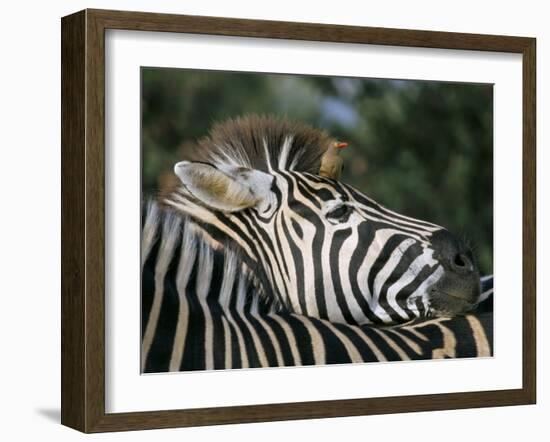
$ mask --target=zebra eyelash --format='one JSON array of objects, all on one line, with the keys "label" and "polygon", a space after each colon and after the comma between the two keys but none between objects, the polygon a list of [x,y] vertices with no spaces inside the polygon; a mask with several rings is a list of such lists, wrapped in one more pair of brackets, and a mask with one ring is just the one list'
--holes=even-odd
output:
[{"label": "zebra eyelash", "polygon": [[336,205],[332,207],[324,213],[327,219],[332,222],[346,222],[353,211],[353,207],[345,203],[341,203]]}]

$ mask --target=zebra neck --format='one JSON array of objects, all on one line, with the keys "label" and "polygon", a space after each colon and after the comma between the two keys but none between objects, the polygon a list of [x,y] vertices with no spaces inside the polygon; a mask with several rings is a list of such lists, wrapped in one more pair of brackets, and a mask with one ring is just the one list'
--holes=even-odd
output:
[{"label": "zebra neck", "polygon": [[172,285],[181,297],[187,297],[191,291],[199,299],[216,308],[226,309],[230,308],[275,311],[281,308],[277,300],[265,289],[266,285],[254,261],[249,260],[240,250],[215,235],[211,234],[211,230],[179,212],[160,206],[156,203],[149,203],[146,208],[142,234],[142,253],[141,260],[143,278],[145,284],[148,269],[154,270],[153,282],[154,291],[162,292],[168,285]]},{"label": "zebra neck", "polygon": [[262,235],[252,218],[243,213],[225,213],[207,208],[196,200],[185,188],[180,186],[165,199],[164,203],[167,208],[183,216],[188,222],[194,225],[194,230],[199,233],[203,240],[209,243],[216,249],[230,249],[236,252],[242,261],[247,265],[254,275],[260,282],[267,296],[279,299],[278,295],[285,292],[275,279],[277,279],[270,269],[269,262],[266,266],[265,252],[262,246]]}]

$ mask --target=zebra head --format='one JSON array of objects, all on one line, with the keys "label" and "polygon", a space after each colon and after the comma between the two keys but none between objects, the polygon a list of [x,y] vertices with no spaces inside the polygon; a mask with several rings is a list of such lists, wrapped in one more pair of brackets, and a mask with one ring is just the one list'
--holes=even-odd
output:
[{"label": "zebra head", "polygon": [[167,198],[166,203],[195,220],[209,237],[222,242],[228,240],[242,250],[269,295],[275,297],[283,307],[292,312],[335,322],[358,323],[398,323],[425,316],[451,316],[469,311],[479,298],[479,275],[471,252],[443,227],[392,212],[355,189],[341,182],[312,173],[327,146],[335,141],[323,133],[307,127],[269,118],[252,117],[229,122],[216,128],[210,136],[198,144],[205,158],[177,163],[174,170],[182,184]]}]

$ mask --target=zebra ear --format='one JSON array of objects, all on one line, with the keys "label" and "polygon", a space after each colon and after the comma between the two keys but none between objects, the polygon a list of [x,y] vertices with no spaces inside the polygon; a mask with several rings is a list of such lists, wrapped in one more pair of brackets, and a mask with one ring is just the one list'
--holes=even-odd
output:
[{"label": "zebra ear", "polygon": [[253,207],[261,208],[271,192],[272,176],[266,173],[253,169],[229,166],[223,168],[208,163],[183,161],[176,164],[174,168],[175,173],[192,196],[205,205],[224,212],[233,212]]}]

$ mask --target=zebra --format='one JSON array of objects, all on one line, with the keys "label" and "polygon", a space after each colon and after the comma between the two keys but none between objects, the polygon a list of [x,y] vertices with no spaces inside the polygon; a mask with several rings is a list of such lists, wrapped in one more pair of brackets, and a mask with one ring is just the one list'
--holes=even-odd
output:
[{"label": "zebra", "polygon": [[[211,241],[190,218],[152,202],[146,211],[143,233],[142,262],[142,373],[201,370],[297,366],[491,356],[493,347],[492,328],[492,308],[479,308],[465,316],[422,318],[394,326],[352,325],[332,322],[289,312],[274,299],[265,296],[259,280],[239,255],[239,251]],[[480,302],[487,307],[492,298],[492,276],[481,279],[483,288]]]},{"label": "zebra", "polygon": [[352,325],[375,324],[399,324],[418,318],[460,315],[469,311],[476,305],[480,292],[479,273],[471,251],[443,227],[393,212],[343,182],[317,175],[321,158],[335,140],[324,132],[301,123],[278,118],[252,115],[216,124],[209,135],[201,140],[185,161],[178,162],[173,169],[180,182],[161,197],[163,204],[182,216],[188,217],[210,241],[235,250],[254,275],[262,295],[290,313],[331,322]]}]

